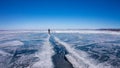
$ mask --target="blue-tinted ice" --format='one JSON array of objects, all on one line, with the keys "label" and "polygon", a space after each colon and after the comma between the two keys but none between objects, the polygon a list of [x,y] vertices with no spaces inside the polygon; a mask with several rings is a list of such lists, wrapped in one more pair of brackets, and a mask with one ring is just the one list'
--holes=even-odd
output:
[{"label": "blue-tinted ice", "polygon": [[66,68],[120,68],[120,35],[116,34],[102,33],[53,33],[50,35],[46,34],[48,33],[34,32],[20,32],[18,33],[14,32],[12,33],[0,33],[0,68],[61,68],[59,67]]}]

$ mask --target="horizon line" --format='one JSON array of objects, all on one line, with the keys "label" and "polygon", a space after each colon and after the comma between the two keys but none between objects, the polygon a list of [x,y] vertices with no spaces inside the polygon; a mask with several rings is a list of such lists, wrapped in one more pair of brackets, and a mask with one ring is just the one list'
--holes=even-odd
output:
[{"label": "horizon line", "polygon": [[[88,28],[76,28],[70,29],[72,28],[60,29],[58,28],[54,29],[52,27],[51,30],[120,30],[120,28],[90,28],[92,29]],[[51,29],[49,28],[47,29],[0,29],[0,31],[5,31],[10,30],[12,31],[21,30],[19,31],[24,30],[29,30],[27,31],[32,30],[46,30]]]}]

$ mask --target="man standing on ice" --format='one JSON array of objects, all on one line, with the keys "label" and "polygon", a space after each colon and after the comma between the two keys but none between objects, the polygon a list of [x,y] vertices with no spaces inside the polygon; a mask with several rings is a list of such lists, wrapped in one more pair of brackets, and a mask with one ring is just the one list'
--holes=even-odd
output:
[{"label": "man standing on ice", "polygon": [[50,29],[48,29],[48,34],[50,34]]}]

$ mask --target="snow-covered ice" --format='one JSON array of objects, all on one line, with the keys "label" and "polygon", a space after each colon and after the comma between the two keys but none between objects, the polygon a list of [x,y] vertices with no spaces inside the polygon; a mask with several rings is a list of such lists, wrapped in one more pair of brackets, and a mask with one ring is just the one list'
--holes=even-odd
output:
[{"label": "snow-covered ice", "polygon": [[[51,35],[49,35],[48,36],[47,31],[10,31],[0,31],[0,67],[3,68],[55,68],[56,65],[55,65],[53,61],[53,57],[56,53],[55,54],[54,46],[59,45],[63,46],[60,48],[65,48],[68,53],[61,55],[65,55],[65,61],[67,61],[67,60],[71,63],[74,68],[120,68],[120,32],[104,31],[82,31],[84,30],[78,31],[80,30],[72,31],[73,30],[67,31],[62,31],[58,30],[60,31],[52,31]],[[54,43],[57,45],[51,44],[53,40],[50,41],[51,38],[54,38]],[[58,58],[54,60],[59,60],[59,58]]]}]

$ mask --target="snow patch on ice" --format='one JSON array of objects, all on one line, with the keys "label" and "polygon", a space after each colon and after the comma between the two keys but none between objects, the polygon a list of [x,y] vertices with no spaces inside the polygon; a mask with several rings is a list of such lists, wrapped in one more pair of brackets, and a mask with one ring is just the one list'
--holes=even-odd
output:
[{"label": "snow patch on ice", "polygon": [[4,34],[13,33],[47,33],[47,30],[7,30],[5,31],[0,31],[0,34]]},{"label": "snow patch on ice", "polygon": [[57,33],[75,33],[88,34],[88,33],[95,34],[100,34],[98,33],[107,34],[115,34],[120,35],[120,32],[110,31],[106,31],[94,30],[57,30],[52,32]]},{"label": "snow patch on ice", "polygon": [[16,40],[14,41],[10,41],[3,43],[0,44],[0,47],[4,47],[13,46],[23,45],[25,44],[20,41]]},{"label": "snow patch on ice", "polygon": [[52,61],[52,57],[54,54],[53,48],[50,43],[49,40],[50,36],[48,36],[48,37],[44,43],[43,47],[42,45],[42,50],[35,54],[36,57],[39,57],[40,60],[34,64],[33,64],[32,68],[54,68],[53,62]]}]

